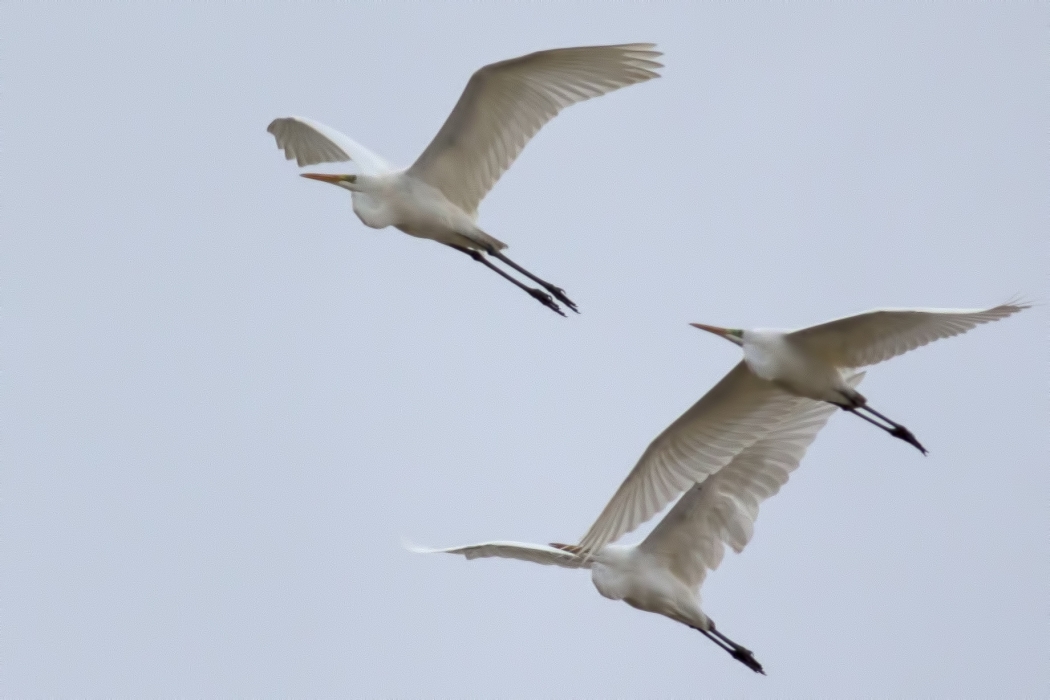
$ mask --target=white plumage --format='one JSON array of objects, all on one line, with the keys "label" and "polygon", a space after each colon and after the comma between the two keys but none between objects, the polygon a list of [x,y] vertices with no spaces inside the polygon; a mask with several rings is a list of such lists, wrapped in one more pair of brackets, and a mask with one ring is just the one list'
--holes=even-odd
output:
[{"label": "white plumage", "polygon": [[[727,545],[739,554],[750,541],[761,503],[778,492],[799,464],[809,446],[835,410],[833,406],[796,397],[780,422],[762,438],[736,455],[730,463],[701,484],[694,484],[638,547],[661,559],[675,576],[697,591],[703,582],[707,571],[718,568]],[[864,374],[857,374],[850,382],[855,387]]]},{"label": "white plumage", "polygon": [[555,565],[567,568],[589,568],[591,563],[571,552],[547,545],[524,543],[509,541],[495,541],[449,548],[427,548],[412,544],[405,541],[404,546],[411,551],[424,554],[435,553],[451,553],[460,554],[469,560],[480,558],[510,558],[545,565]]},{"label": "white plumage", "polygon": [[[352,192],[354,210],[363,223],[374,228],[395,227],[411,235],[435,240],[465,253],[493,269],[556,312],[562,313],[554,298],[575,311],[576,307],[561,289],[537,277],[499,253],[507,246],[476,226],[478,204],[538,130],[565,107],[657,76],[659,54],[651,43],[551,49],[484,66],[474,73],[442,128],[416,161],[406,169],[393,168],[377,155],[332,128],[303,117],[276,118],[268,127],[288,159],[294,159],[301,166],[330,162],[355,161],[361,172],[347,175],[305,174],[310,178],[334,184]],[[493,256],[546,289],[531,288],[494,264],[486,256]]]},{"label": "white plumage", "polygon": [[999,320],[1029,307],[1018,300],[987,309],[890,309],[876,310],[793,331],[762,329],[753,330],[729,329],[697,323],[691,324],[742,346],[746,368],[756,377],[794,395],[832,403],[864,419],[890,434],[911,444],[924,453],[928,452],[909,430],[869,406],[866,398],[848,385],[847,379],[852,369],[878,363],[940,339],[961,334],[981,324]]},{"label": "white plumage", "polygon": [[[461,554],[469,559],[494,557],[518,559],[542,564],[591,569],[593,584],[604,597],[623,601],[638,609],[661,614],[696,629],[757,673],[764,671],[751,652],[724,636],[700,607],[699,589],[708,571],[719,567],[726,545],[740,552],[750,539],[760,503],[779,491],[835,408],[831,405],[785,394],[776,416],[768,416],[764,432],[701,484],[694,484],[641,544],[628,546],[603,544],[588,552],[578,545],[544,545],[510,542],[492,542],[442,549],[409,548],[416,552]],[[852,379],[854,384],[862,378],[859,374]]]},{"label": "white plumage", "polygon": [[[720,565],[726,545],[739,552],[750,542],[760,503],[779,491],[836,408],[850,411],[924,450],[910,432],[871,409],[856,387],[863,375],[854,368],[880,362],[933,341],[962,333],[982,323],[1000,320],[1029,306],[1017,301],[984,310],[878,310],[795,331],[729,329],[692,323],[742,346],[745,359],[652,442],[578,545],[540,545],[510,542],[493,542],[427,551],[460,554],[468,558],[503,557],[571,568],[591,568],[593,583],[602,595],[694,627],[752,670],[763,671],[751,652],[721,634],[700,608],[699,589],[708,571]],[[640,544],[631,546],[611,544],[665,507],[684,491],[684,495]],[[862,410],[888,423],[882,425]]]},{"label": "white plumage", "polygon": [[870,366],[887,360],[937,340],[965,333],[978,325],[1003,319],[1029,306],[1023,303],[1013,301],[988,309],[880,309],[842,318],[794,331],[790,335],[791,342],[827,362],[839,367],[850,368]]},{"label": "white plumage", "polygon": [[699,483],[725,466],[737,455],[763,437],[773,425],[790,413],[798,405],[794,397],[770,383],[757,379],[742,361],[689,409],[662,432],[649,446],[578,545],[585,551],[592,552],[630,532],[664,508],[694,483]]},{"label": "white plumage", "polygon": [[[684,414],[654,440],[579,545],[589,552],[617,539],[653,516],[693,483],[699,483],[729,462],[735,455],[762,437],[771,423],[788,411],[793,397],[800,396],[837,405],[860,416],[926,452],[907,429],[867,407],[865,398],[848,384],[852,369],[880,362],[936,340],[963,333],[979,324],[1001,319],[1027,307],[1019,303],[1010,303],[984,310],[877,310],[794,331],[728,329],[700,324],[692,324],[742,346],[745,359]],[[870,411],[887,425],[864,415]]]},{"label": "white plumage", "polygon": [[363,174],[377,176],[393,172],[395,169],[379,156],[341,133],[316,121],[303,117],[295,116],[273,120],[266,130],[275,136],[278,147],[284,150],[287,160],[295,159],[300,167],[321,163],[353,161]]}]

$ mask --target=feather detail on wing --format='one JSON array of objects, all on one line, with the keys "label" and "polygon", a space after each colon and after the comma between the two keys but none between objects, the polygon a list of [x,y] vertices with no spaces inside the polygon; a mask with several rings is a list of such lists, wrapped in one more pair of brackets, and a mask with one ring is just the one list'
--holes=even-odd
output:
[{"label": "feather detail on wing", "polygon": [[268,126],[267,131],[275,136],[278,148],[284,151],[287,159],[295,159],[299,167],[321,163],[354,161],[365,175],[377,175],[392,172],[393,168],[381,157],[337,131],[318,122],[302,117],[277,118]]},{"label": "feather detail on wing", "polygon": [[655,70],[663,66],[653,59],[661,55],[652,44],[628,44],[624,45],[568,48],[543,51],[484,66],[473,74],[459,100],[436,136],[407,172],[441,190],[447,198],[473,217],[480,202],[537,131],[565,107],[632,84],[659,77]]},{"label": "feather detail on wing", "polygon": [[884,361],[937,340],[964,333],[981,324],[999,320],[1030,307],[1023,302],[1013,301],[990,309],[896,309],[876,310],[798,330],[787,335],[788,341],[839,367],[864,367]]},{"label": "feather detail on wing", "polygon": [[456,547],[432,549],[404,543],[405,548],[416,553],[446,553],[464,555],[467,559],[486,558],[506,558],[522,560],[544,565],[555,565],[567,568],[589,568],[589,563],[575,553],[551,546],[505,541],[494,541]]},{"label": "feather detail on wing", "polygon": [[764,436],[795,404],[795,398],[773,384],[757,377],[741,362],[704,396],[653,441],[578,545],[589,555],[645,522],[692,485],[701,482],[724,467],[740,452]]},{"label": "feather detail on wing", "polygon": [[[697,590],[710,570],[717,568],[723,557],[725,544],[740,552],[750,540],[760,504],[778,492],[798,465],[805,452],[837,407],[829,404],[795,396],[791,408],[765,436],[735,456],[728,465],[702,483],[694,486],[686,493],[640,545],[639,549],[661,558],[677,578]],[[864,374],[859,372],[849,382],[855,387]]]}]

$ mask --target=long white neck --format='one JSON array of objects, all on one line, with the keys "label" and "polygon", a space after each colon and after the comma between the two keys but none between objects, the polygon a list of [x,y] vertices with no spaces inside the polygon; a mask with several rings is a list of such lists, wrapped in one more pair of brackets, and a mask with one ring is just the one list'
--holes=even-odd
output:
[{"label": "long white neck", "polygon": [[764,330],[744,331],[743,342],[745,361],[752,372],[761,378],[772,382],[794,394],[817,400],[836,402],[842,400],[841,391],[849,388],[841,370],[817,356],[806,352],[790,340],[789,331]]},{"label": "long white neck", "polygon": [[743,334],[742,343],[745,361],[750,369],[758,376],[768,380],[775,380],[782,370],[782,364],[790,353],[784,342],[785,332],[777,330],[758,329],[756,330],[745,330]]},{"label": "long white neck", "polygon": [[352,194],[353,208],[355,213],[364,224],[372,228],[378,229],[397,224],[397,215],[391,206],[388,191],[391,186],[390,178],[386,176],[373,176],[361,174],[356,177],[355,182],[346,184],[347,189],[351,190]]}]

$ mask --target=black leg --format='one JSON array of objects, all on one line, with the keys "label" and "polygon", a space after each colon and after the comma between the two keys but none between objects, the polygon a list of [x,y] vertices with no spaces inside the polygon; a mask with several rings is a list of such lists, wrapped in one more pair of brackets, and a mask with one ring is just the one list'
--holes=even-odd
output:
[{"label": "black leg", "polygon": [[490,250],[489,253],[543,287],[574,312],[579,313],[576,305],[565,294],[564,290],[543,280],[517,264],[497,250]]},{"label": "black leg", "polygon": [[546,306],[560,315],[565,316],[564,312],[561,309],[548,294],[538,289],[529,287],[494,265],[490,261],[485,258],[483,254],[476,250],[458,246],[452,245],[449,246],[467,255],[491,269],[523,290]]},{"label": "black leg", "polygon": [[914,446],[918,449],[925,455],[929,452],[920,444],[911,431],[902,425],[892,420],[865,404],[863,410],[867,411],[889,424],[893,429],[887,432],[893,436],[903,440]]},{"label": "black leg", "polygon": [[700,628],[695,628],[717,645],[728,653],[735,659],[739,661],[755,672],[765,675],[763,668],[759,662],[755,659],[751,651],[737,644],[720,633],[716,629],[712,623],[710,630],[704,630]]},{"label": "black leg", "polygon": [[[869,407],[865,404],[860,406],[839,406],[844,410],[852,413],[885,431],[892,436],[902,440],[916,447],[925,456],[928,452],[908,429],[901,425],[887,418]],[[860,412],[862,410],[868,411],[889,424],[888,426],[877,421],[873,418],[865,414]]]}]

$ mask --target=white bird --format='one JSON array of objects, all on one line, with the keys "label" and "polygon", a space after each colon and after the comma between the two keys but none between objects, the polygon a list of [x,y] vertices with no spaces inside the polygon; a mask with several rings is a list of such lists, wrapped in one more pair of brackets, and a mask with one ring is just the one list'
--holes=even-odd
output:
[{"label": "white bird", "polygon": [[866,420],[894,436],[907,442],[926,454],[926,450],[909,430],[870,407],[865,397],[848,385],[846,378],[851,370],[879,363],[939,339],[959,335],[981,324],[1002,319],[1030,306],[1024,303],[1012,302],[988,309],[893,309],[875,310],[792,331],[761,329],[753,330],[729,329],[697,323],[691,325],[718,335],[742,347],[744,354],[743,364],[755,376],[792,394],[831,403]]},{"label": "white bird", "polygon": [[[576,312],[576,306],[562,290],[520,267],[501,252],[507,245],[477,227],[477,209],[481,201],[538,130],[565,107],[658,76],[655,58],[661,55],[650,43],[556,49],[538,52],[484,66],[473,74],[452,112],[431,143],[408,169],[397,169],[353,140],[318,122],[301,117],[277,118],[267,127],[288,159],[295,158],[299,166],[354,160],[360,171],[356,174],[303,174],[307,177],[350,190],[355,213],[366,226],[378,229],[393,226],[412,236],[435,240],[462,252],[498,273],[556,312],[564,315],[552,296]],[[531,288],[492,263],[487,256],[496,258],[546,289]]]},{"label": "white bird", "polygon": [[[743,347],[745,357],[724,378],[652,442],[578,546],[586,554],[593,553],[648,520],[694,483],[701,483],[727,465],[735,456],[764,438],[771,428],[797,409],[799,399],[836,406],[876,422],[858,410],[871,411],[862,395],[851,385],[852,369],[872,365],[939,339],[963,333],[982,323],[1001,319],[1029,306],[1013,302],[985,310],[885,310],[873,311],[794,331],[725,329],[701,324],[692,325],[717,334]],[[875,425],[923,449],[905,428],[884,418],[891,426]]]},{"label": "white bird", "polygon": [[[414,551],[461,554],[470,559],[485,557],[511,558],[570,568],[590,568],[594,585],[602,596],[621,601],[641,610],[661,614],[695,629],[755,672],[765,673],[751,651],[723,635],[701,609],[699,591],[708,570],[718,568],[727,544],[739,553],[750,540],[760,503],[779,491],[835,408],[831,405],[798,397],[786,396],[775,415],[763,416],[763,435],[735,454],[718,471],[699,484],[694,484],[644,540],[635,546],[604,544],[588,551],[579,545],[552,544],[548,546],[513,542],[491,542],[444,549],[409,548]],[[696,434],[695,425],[683,421],[691,411],[662,434],[645,454],[652,460],[654,450],[666,459],[690,458],[671,447],[670,435]],[[716,387],[698,406],[721,390]],[[851,384],[856,384],[862,375],[851,376]],[[625,486],[636,477],[633,472]]]},{"label": "white bird", "polygon": [[[744,360],[653,441],[578,545],[533,545],[497,542],[442,550],[471,557],[502,556],[578,568],[591,566],[594,583],[602,594],[696,627],[750,668],[761,670],[749,651],[722,636],[699,611],[696,593],[706,569],[715,568],[722,554],[707,543],[716,536],[739,551],[748,541],[759,502],[775,493],[836,407],[856,413],[922,449],[906,429],[887,420],[889,428],[857,411],[872,411],[855,387],[862,376],[852,370],[877,363],[936,340],[966,332],[977,325],[1007,317],[1030,305],[1013,301],[987,310],[878,310],[795,331],[725,329],[692,323],[744,347]],[[658,513],[688,488],[690,494],[682,499],[646,540],[634,548],[609,545]],[[694,529],[685,523],[707,523]]]}]

